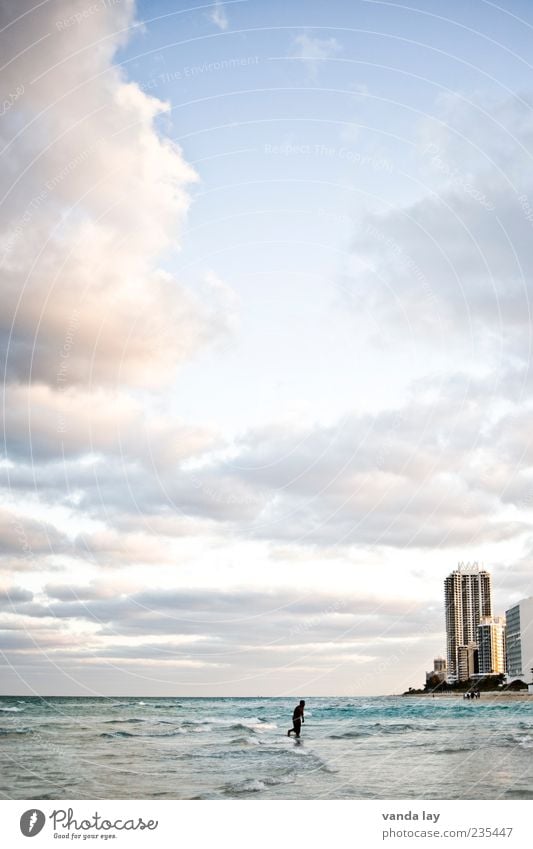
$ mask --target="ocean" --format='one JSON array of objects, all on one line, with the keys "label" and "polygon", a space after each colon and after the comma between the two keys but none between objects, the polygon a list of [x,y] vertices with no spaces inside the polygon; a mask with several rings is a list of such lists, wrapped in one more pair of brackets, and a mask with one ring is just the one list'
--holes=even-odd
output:
[{"label": "ocean", "polygon": [[306,717],[300,742],[286,736],[297,699],[277,698],[66,698],[0,697],[0,794],[3,799],[493,799],[533,799],[533,699],[493,704],[476,699],[393,697],[307,698]]}]

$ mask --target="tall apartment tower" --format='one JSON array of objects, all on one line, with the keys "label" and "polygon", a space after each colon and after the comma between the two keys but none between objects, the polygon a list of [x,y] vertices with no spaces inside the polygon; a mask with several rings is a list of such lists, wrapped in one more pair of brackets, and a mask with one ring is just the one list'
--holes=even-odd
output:
[{"label": "tall apartment tower", "polygon": [[468,564],[459,563],[457,569],[450,574],[444,581],[445,596],[445,608],[447,643],[447,659],[448,677],[450,681],[458,681],[458,647],[477,643],[478,627],[481,617],[492,616],[491,578],[489,572],[479,568],[478,563]]},{"label": "tall apartment tower", "polygon": [[479,670],[479,675],[494,675],[506,672],[506,621],[504,617],[482,617],[478,626],[478,635],[477,640],[478,644]]},{"label": "tall apartment tower", "polygon": [[506,652],[507,656],[507,674],[511,680],[520,679],[533,687],[533,596],[521,600],[506,612],[507,630]]}]

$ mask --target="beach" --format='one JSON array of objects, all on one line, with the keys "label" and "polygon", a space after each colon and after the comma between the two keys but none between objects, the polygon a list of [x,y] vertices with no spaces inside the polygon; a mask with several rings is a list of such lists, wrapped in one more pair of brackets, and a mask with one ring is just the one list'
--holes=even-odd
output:
[{"label": "beach", "polygon": [[301,741],[286,737],[296,699],[256,698],[0,698],[0,794],[3,799],[529,799],[533,798],[533,697],[495,693],[470,702],[456,695],[308,698]]},{"label": "beach", "polygon": [[[481,692],[481,697],[475,701],[480,701],[498,704],[507,702],[511,703],[523,701],[530,701],[533,705],[533,694],[529,694],[527,691],[517,692],[510,692],[489,691],[485,692]],[[434,698],[443,699],[447,698],[452,699],[463,698],[463,692],[446,692],[440,693],[438,692],[434,694],[430,693],[405,693],[401,695],[414,698]]]}]

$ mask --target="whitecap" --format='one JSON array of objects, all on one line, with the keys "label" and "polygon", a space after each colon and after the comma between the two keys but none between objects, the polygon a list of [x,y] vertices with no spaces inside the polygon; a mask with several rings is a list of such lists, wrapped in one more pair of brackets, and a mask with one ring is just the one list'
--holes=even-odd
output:
[{"label": "whitecap", "polygon": [[293,783],[295,779],[294,775],[290,774],[288,775],[281,775],[276,777],[272,776],[267,776],[260,779],[256,778],[245,780],[236,784],[228,785],[223,789],[226,794],[235,794],[265,791],[268,787]]}]

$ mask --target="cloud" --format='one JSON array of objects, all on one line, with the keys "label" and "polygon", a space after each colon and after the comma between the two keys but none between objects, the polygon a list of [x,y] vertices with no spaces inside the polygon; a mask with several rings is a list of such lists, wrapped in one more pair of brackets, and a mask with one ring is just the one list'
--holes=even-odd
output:
[{"label": "cloud", "polygon": [[[82,668],[84,681],[92,681],[90,669],[95,667],[103,677],[96,686],[97,693],[108,687],[106,672],[112,665],[115,685],[128,686],[128,675],[138,676],[146,687],[146,681],[168,682],[166,668],[179,670],[179,685],[216,687],[223,681],[239,689],[255,678],[270,692],[271,681],[294,682],[303,673],[310,678],[327,676],[333,671],[347,668],[367,692],[375,686],[376,664],[391,674],[386,686],[391,687],[399,659],[416,655],[422,643],[425,651],[438,638],[431,611],[417,602],[335,592],[294,594],[288,591],[235,590],[230,592],[211,587],[200,590],[151,589],[111,598],[105,586],[47,586],[48,599],[40,603],[21,600],[12,616],[24,618],[27,634],[0,630],[0,642],[8,658],[28,680],[33,680],[35,667],[43,669],[52,661],[63,675],[73,675],[76,681]],[[56,625],[56,630],[33,629],[32,620],[38,627],[43,620]],[[69,632],[78,638],[68,640]]]},{"label": "cloud", "polygon": [[197,456],[214,445],[217,434],[205,427],[194,427],[169,415],[157,415],[141,400],[125,393],[117,393],[104,388],[90,391],[74,386],[57,393],[48,384],[35,384],[7,386],[4,395],[6,407],[4,438],[6,456],[13,460],[24,461],[31,457],[33,463],[45,463],[56,460],[62,461],[96,455],[116,458],[125,462],[138,461],[151,468],[171,467],[189,457]]},{"label": "cloud", "polygon": [[[528,412],[518,415],[513,406],[501,409],[498,416],[486,416],[496,398],[489,382],[456,375],[447,379],[418,381],[408,406],[366,415],[352,413],[332,425],[275,423],[251,429],[229,444],[221,440],[213,442],[210,434],[183,429],[184,439],[172,450],[172,436],[181,433],[176,424],[154,441],[155,466],[150,459],[150,452],[126,415],[122,454],[117,450],[122,440],[103,427],[99,450],[108,452],[80,465],[74,454],[62,463],[44,461],[31,468],[21,463],[9,471],[10,491],[24,493],[37,487],[43,501],[58,502],[105,521],[107,530],[84,534],[77,543],[80,556],[89,556],[96,562],[165,562],[175,556],[166,539],[200,535],[205,539],[233,538],[339,547],[354,545],[421,548],[472,545],[516,539],[527,532],[533,479],[529,471]],[[86,445],[81,408],[76,432],[81,446]],[[514,516],[507,513],[509,503],[518,508]],[[98,405],[93,412],[98,424]]]},{"label": "cloud", "polygon": [[176,565],[176,555],[167,538],[144,531],[132,531],[128,533],[118,532],[112,529],[79,535],[76,540],[76,553],[82,558],[101,565],[118,566],[138,563],[149,564],[163,564]]},{"label": "cloud", "polygon": [[77,24],[74,17],[87,9],[83,0],[68,0],[35,6],[28,1],[3,3],[3,22],[32,9],[0,34],[6,88],[23,87],[24,92],[3,119],[4,150],[1,189],[6,199],[0,211],[0,256],[3,272],[0,318],[1,365],[10,380],[43,382],[56,389],[74,385],[110,385],[159,386],[171,377],[176,367],[202,347],[226,332],[223,307],[207,305],[157,263],[161,251],[176,248],[189,201],[188,188],[197,178],[178,146],[162,135],[157,124],[170,105],[143,92],[113,61],[117,50],[135,30],[134,3],[104,4]]},{"label": "cloud", "polygon": [[33,600],[33,594],[31,591],[18,587],[10,587],[8,588],[0,588],[0,607],[8,609],[15,603],[26,602]]},{"label": "cloud", "polygon": [[[21,598],[16,611],[21,615],[45,618],[86,620],[100,625],[100,635],[156,637],[162,634],[222,641],[227,645],[217,642],[206,650],[219,652],[229,649],[230,644],[237,648],[244,639],[251,644],[265,647],[281,641],[287,648],[287,642],[314,643],[322,634],[331,640],[349,632],[351,639],[366,640],[387,632],[387,622],[396,622],[399,632],[407,628],[406,618],[421,615],[419,603],[353,595],[347,597],[316,593],[299,596],[287,591],[259,592],[255,590],[222,591],[212,588],[200,590],[144,590],[133,594],[111,597],[107,589],[93,585],[88,587],[48,587],[49,595],[55,597],[44,604]],[[204,651],[203,641],[198,650]]]},{"label": "cloud", "polygon": [[209,19],[222,31],[226,31],[229,25],[229,21],[227,15],[224,3],[220,0],[216,0],[213,10],[209,14]]},{"label": "cloud", "polygon": [[323,39],[318,37],[312,36],[304,32],[295,37],[292,48],[291,57],[302,60],[308,71],[310,77],[316,81],[322,62],[327,59],[336,56],[342,49],[338,41],[332,37]]},{"label": "cloud", "polygon": [[[486,456],[505,443],[505,415],[491,426],[486,422],[487,386],[453,380],[442,382],[440,393],[420,391],[407,407],[368,415],[351,414],[333,425],[272,426],[252,429],[234,444],[231,460],[214,460],[196,473],[198,481],[207,482],[222,499],[232,480],[248,497],[241,502],[235,498],[217,518],[233,522],[246,537],[335,546],[366,545],[413,547],[452,546],[516,538],[528,531],[522,516],[504,517],[505,499],[509,497],[509,484],[517,473],[513,457],[502,451],[499,480],[486,473]],[[176,503],[198,515],[215,517],[211,505],[200,486],[196,507],[176,494]],[[187,476],[181,481],[186,492]]]},{"label": "cloud", "polygon": [[68,539],[55,525],[45,522],[41,522],[0,507],[0,557],[8,562],[15,561],[18,570],[36,570],[42,567],[42,557],[65,552],[71,549],[71,545]]},{"label": "cloud", "polygon": [[530,214],[533,181],[530,177],[531,105],[518,97],[495,103],[479,100],[468,103],[459,95],[442,100],[439,118],[421,123],[417,176],[426,188],[423,196],[409,203],[384,210],[366,208],[353,235],[353,269],[341,280],[346,305],[371,304],[372,318],[381,335],[422,351],[448,350],[451,340],[467,354],[470,370],[507,367],[528,359],[531,340],[531,270],[533,263]]}]

